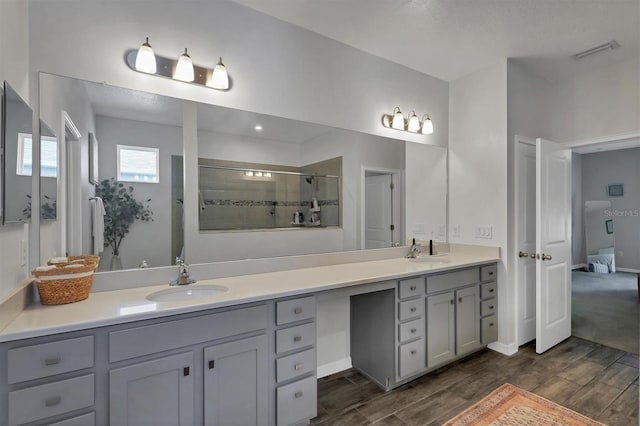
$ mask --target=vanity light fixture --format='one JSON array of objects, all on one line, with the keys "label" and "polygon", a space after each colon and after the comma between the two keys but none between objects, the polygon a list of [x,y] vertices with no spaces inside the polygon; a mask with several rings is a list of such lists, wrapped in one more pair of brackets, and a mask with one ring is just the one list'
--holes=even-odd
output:
[{"label": "vanity light fixture", "polygon": [[188,55],[187,48],[185,48],[184,53],[179,57],[174,76],[175,79],[187,82],[193,82],[195,78],[195,74],[194,70],[193,63],[190,56]]},{"label": "vanity light fixture", "polygon": [[138,50],[135,63],[135,67],[138,71],[151,74],[155,74],[157,70],[156,60],[154,52],[149,42],[148,36],[145,41]]},{"label": "vanity light fixture", "polygon": [[382,123],[384,127],[396,129],[424,135],[432,134],[434,129],[433,127],[433,123],[428,114],[424,114],[422,120],[419,120],[414,110],[410,111],[407,119],[405,119],[401,112],[399,107],[395,107],[392,114],[384,114],[382,117]]},{"label": "vanity light fixture", "polygon": [[183,54],[177,60],[156,55],[149,43],[149,38],[147,37],[144,43],[137,50],[130,50],[126,53],[125,60],[126,64],[134,71],[162,77],[194,84],[219,90],[226,91],[231,88],[233,83],[221,58],[213,68],[207,68],[194,65],[186,47]]}]

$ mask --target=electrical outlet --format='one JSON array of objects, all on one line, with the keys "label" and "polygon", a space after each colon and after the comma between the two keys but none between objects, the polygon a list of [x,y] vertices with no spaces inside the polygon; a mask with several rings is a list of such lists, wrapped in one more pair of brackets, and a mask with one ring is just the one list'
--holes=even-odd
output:
[{"label": "electrical outlet", "polygon": [[453,229],[453,236],[456,237],[460,237],[460,225],[455,225]]},{"label": "electrical outlet", "polygon": [[492,227],[491,225],[487,225],[485,226],[476,226],[475,231],[475,237],[478,238],[488,239],[492,239]]}]

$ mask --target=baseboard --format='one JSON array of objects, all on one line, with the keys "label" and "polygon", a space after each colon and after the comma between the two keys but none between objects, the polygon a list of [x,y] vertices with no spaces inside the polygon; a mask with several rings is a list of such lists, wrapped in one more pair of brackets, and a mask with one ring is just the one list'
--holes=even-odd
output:
[{"label": "baseboard", "polygon": [[588,266],[587,264],[579,264],[575,265],[572,265],[572,270],[580,269],[585,268],[589,267]]},{"label": "baseboard", "polygon": [[498,341],[488,344],[488,348],[508,356],[515,354],[518,350],[518,344],[514,343],[505,344]]},{"label": "baseboard", "polygon": [[317,378],[321,378],[352,368],[352,362],[350,357],[347,357],[327,364],[319,365],[317,368]]},{"label": "baseboard", "polygon": [[616,267],[616,271],[634,273],[639,273],[640,275],[640,269],[626,268],[624,268]]}]

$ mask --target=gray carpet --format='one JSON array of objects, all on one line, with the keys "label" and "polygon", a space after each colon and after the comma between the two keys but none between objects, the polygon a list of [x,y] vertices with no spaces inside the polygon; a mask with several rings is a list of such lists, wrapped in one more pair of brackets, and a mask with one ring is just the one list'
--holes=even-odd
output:
[{"label": "gray carpet", "polygon": [[620,272],[613,274],[603,274],[578,271],[572,271],[572,335],[607,346],[638,354],[640,343],[640,307],[638,295],[637,274]]}]

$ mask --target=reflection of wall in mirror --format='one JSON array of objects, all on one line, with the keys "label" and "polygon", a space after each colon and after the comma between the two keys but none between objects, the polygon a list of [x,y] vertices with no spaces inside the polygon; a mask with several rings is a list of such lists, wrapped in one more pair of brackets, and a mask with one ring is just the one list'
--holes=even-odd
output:
[{"label": "reflection of wall in mirror", "polygon": [[30,175],[26,176],[17,174],[18,159],[18,147],[19,133],[30,136],[32,132],[32,113],[30,108],[22,102],[7,99],[6,117],[5,140],[6,145],[5,150],[6,162],[5,177],[5,205],[4,207],[5,223],[25,222],[29,221],[23,211],[27,206],[30,199],[26,196],[31,194],[31,190],[32,180]]}]

